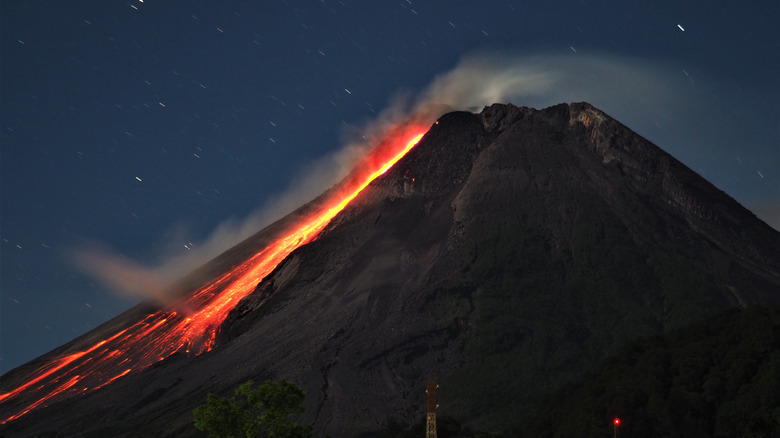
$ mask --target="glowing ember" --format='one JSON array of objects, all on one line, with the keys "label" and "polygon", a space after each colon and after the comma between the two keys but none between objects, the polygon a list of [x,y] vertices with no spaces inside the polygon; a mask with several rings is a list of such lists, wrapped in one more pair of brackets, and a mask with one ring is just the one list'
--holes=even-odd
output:
[{"label": "glowing ember", "polygon": [[[360,174],[353,174],[323,208],[292,231],[261,250],[247,260],[204,285],[168,308],[149,314],[139,322],[84,350],[65,355],[34,371],[22,385],[0,395],[6,417],[2,423],[16,419],[37,408],[76,394],[82,394],[102,387],[128,374],[139,371],[180,351],[196,355],[208,351],[214,346],[217,329],[237,303],[253,291],[258,283],[295,249],[313,240],[326,225],[375,178],[383,174],[411,149],[424,135],[418,134],[405,144],[400,142],[387,142],[376,149],[357,170]],[[174,309],[196,309],[187,315],[182,315]],[[21,394],[25,400],[17,400]]]}]

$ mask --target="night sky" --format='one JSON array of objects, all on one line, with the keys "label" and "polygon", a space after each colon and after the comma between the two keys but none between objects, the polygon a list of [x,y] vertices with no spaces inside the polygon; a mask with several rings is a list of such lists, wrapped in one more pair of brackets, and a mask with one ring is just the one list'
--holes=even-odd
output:
[{"label": "night sky", "polygon": [[417,102],[451,98],[450,104],[468,109],[499,101],[536,107],[587,99],[675,156],[776,228],[780,226],[780,4],[776,0],[754,1],[746,8],[736,2],[610,1],[573,0],[549,1],[175,1],[167,0],[35,1],[11,0],[1,3],[1,218],[0,373],[53,349],[138,303],[140,298],[119,295],[72,263],[74,250],[97,247],[154,269],[190,252],[206,257],[216,255],[208,240],[217,229],[224,246],[327,187],[328,177],[311,177],[312,172],[331,174],[346,143],[355,143],[388,106],[400,111]]}]

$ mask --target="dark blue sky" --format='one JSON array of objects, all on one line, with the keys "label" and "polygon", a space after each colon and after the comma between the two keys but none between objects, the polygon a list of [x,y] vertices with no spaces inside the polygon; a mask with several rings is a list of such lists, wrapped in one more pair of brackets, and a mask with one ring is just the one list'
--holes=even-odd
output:
[{"label": "dark blue sky", "polygon": [[[128,258],[152,265],[172,253],[194,250],[226,219],[240,220],[255,212],[344,145],[344,138],[375,118],[399,93],[422,94],[436,78],[485,53],[507,62],[537,73],[529,87],[557,78],[547,88],[515,93],[512,104],[534,106],[588,99],[668,151],[777,228],[780,222],[780,3],[773,0],[751,2],[749,9],[733,2],[613,1],[257,1],[2,1],[0,104],[2,124],[0,262],[0,372],[7,370],[56,347],[130,307],[137,299],[121,298],[68,262],[72,249],[100,243]],[[497,76],[468,77],[489,87]]]}]

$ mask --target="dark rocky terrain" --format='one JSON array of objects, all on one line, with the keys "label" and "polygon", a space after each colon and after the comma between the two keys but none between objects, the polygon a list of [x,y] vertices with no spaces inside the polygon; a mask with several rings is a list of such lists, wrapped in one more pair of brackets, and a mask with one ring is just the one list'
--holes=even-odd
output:
[{"label": "dark rocky terrain", "polygon": [[731,309],[699,323],[661,335],[631,341],[602,363],[597,372],[557,390],[537,407],[535,414],[514,431],[509,431],[505,436],[522,436],[545,437],[560,436],[605,437],[613,431],[612,418],[623,418],[620,428],[621,436],[644,438],[680,436],[710,438],[753,437],[780,437],[780,307],[770,308]]},{"label": "dark rocky terrain", "polygon": [[[314,422],[316,435],[351,436],[382,429],[389,421],[410,425],[423,416],[423,388],[429,378],[440,382],[440,412],[477,429],[495,432],[514,429],[542,398],[596,370],[604,359],[629,341],[689,326],[733,307],[780,305],[780,234],[671,156],[594,107],[581,103],[538,110],[495,104],[479,114],[456,112],[442,116],[416,147],[335,218],[318,239],[294,252],[235,309],[221,328],[216,349],[197,357],[173,356],[136,375],[129,375],[101,390],[36,411],[1,429],[6,436],[199,436],[192,426],[191,409],[205,401],[207,391],[227,395],[243,381],[283,377],[300,385],[307,392],[305,422]],[[16,369],[3,376],[3,387],[24,370]]]}]

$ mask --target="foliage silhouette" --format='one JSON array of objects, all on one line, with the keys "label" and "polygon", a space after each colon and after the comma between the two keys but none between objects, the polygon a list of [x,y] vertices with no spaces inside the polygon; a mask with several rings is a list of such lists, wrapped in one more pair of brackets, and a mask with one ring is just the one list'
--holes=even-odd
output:
[{"label": "foliage silhouette", "polygon": [[305,398],[305,393],[300,387],[283,379],[274,382],[267,381],[255,388],[251,379],[237,388],[233,397],[225,398],[209,393],[207,397],[207,403],[194,409],[193,414],[195,427],[208,433],[209,438],[237,438],[241,437],[286,438],[307,438],[312,436],[312,426],[302,426],[290,420],[289,415],[297,413],[303,413],[304,409],[301,405]]}]

